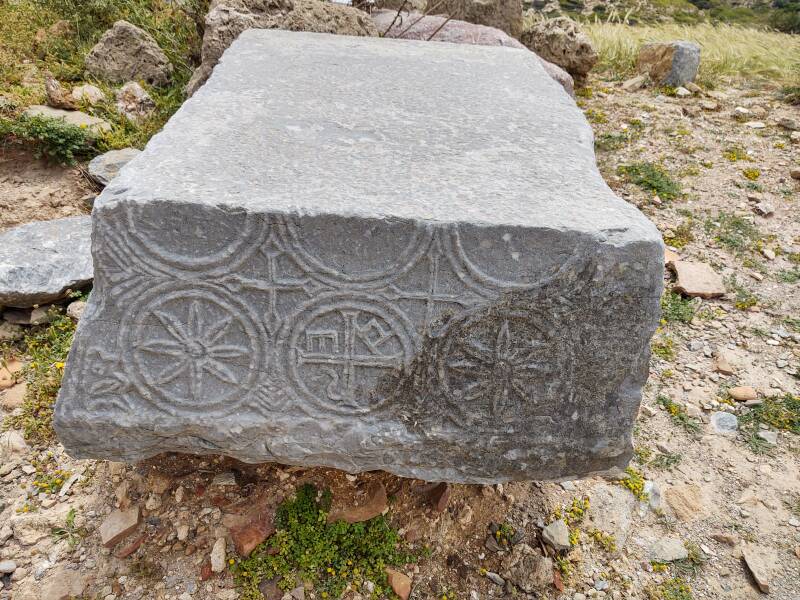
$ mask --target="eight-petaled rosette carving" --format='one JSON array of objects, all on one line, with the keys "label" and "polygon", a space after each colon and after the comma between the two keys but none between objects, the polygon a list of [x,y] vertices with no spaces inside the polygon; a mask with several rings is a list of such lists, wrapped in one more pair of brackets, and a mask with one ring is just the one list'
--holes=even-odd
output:
[{"label": "eight-petaled rosette carving", "polygon": [[219,287],[196,282],[171,282],[152,289],[137,301],[131,311],[131,319],[121,325],[122,347],[128,351],[123,364],[140,394],[162,410],[172,413],[176,409],[210,413],[231,414],[255,387],[260,371],[266,368],[264,344],[266,335],[256,316],[242,303]]}]

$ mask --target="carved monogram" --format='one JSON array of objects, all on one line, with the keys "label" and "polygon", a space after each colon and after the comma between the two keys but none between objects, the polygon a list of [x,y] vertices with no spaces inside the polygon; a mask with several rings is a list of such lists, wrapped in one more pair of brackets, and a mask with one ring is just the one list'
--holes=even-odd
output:
[{"label": "carved monogram", "polygon": [[[385,399],[376,392],[376,383],[412,362],[424,335],[434,335],[449,322],[459,321],[469,310],[496,300],[502,292],[526,289],[531,283],[501,280],[480,270],[469,256],[480,249],[465,249],[457,225],[398,226],[388,238],[371,239],[371,230],[364,233],[365,247],[348,248],[362,239],[329,242],[347,261],[347,268],[340,267],[341,257],[324,255],[294,218],[237,216],[227,229],[208,226],[215,219],[224,220],[226,215],[204,214],[190,225],[174,217],[174,228],[185,228],[185,235],[161,239],[145,225],[154,219],[126,207],[115,231],[108,228],[95,245],[99,252],[98,281],[113,299],[134,298],[120,325],[119,343],[126,385],[119,394],[136,394],[170,413],[175,406],[224,415],[249,399],[266,409],[281,409],[283,404],[264,392],[266,379],[289,387],[297,397],[339,414],[359,414],[379,409]],[[530,391],[554,373],[553,341],[512,319],[498,322],[495,327],[473,329],[461,341],[448,345],[441,368],[445,401],[459,404],[467,412],[478,406],[494,415],[513,415],[515,406],[530,402]],[[376,260],[368,244],[391,243],[392,260]],[[209,248],[208,255],[198,257],[192,236]]]}]

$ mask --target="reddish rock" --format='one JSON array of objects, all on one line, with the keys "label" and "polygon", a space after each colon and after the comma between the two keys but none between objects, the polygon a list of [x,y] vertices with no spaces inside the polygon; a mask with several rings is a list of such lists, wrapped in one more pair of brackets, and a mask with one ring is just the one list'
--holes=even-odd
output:
[{"label": "reddish rock", "polygon": [[708,265],[704,263],[696,263],[688,261],[677,260],[670,263],[677,276],[677,282],[674,289],[679,292],[691,297],[700,297],[706,299],[720,297],[724,295],[726,291],[722,277],[718,274]]},{"label": "reddish rock", "polygon": [[397,596],[402,600],[407,600],[410,594],[412,581],[408,576],[392,568],[386,568],[386,571],[389,585]]},{"label": "reddish rock", "polygon": [[366,502],[360,506],[355,506],[336,510],[331,512],[328,517],[328,522],[331,523],[341,520],[351,523],[363,522],[382,514],[387,507],[388,502],[385,488],[382,483],[375,481],[369,487]]},{"label": "reddish rock", "polygon": [[110,548],[114,546],[137,528],[140,520],[140,511],[138,506],[125,510],[116,510],[109,515],[100,526],[99,530],[103,546]]},{"label": "reddish rock", "polygon": [[128,545],[122,548],[117,550],[114,554],[115,557],[119,559],[124,559],[130,556],[138,550],[141,546],[146,538],[146,534],[142,533],[139,537],[137,537],[134,541]]},{"label": "reddish rock", "polygon": [[744,402],[756,400],[758,396],[757,392],[752,386],[738,386],[730,389],[729,391],[730,397],[739,402]]},{"label": "reddish rock", "polygon": [[246,557],[260,544],[275,532],[274,519],[274,507],[262,507],[245,515],[231,515],[225,518],[224,522],[228,525],[230,535],[237,552],[241,556]]},{"label": "reddish rock", "polygon": [[200,567],[200,577],[201,581],[206,581],[212,577],[213,573],[210,560],[206,560]]}]

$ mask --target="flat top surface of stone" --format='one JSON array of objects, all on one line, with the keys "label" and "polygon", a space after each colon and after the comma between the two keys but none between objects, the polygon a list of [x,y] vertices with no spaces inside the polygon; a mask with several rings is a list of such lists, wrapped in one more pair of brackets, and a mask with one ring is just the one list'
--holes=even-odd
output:
[{"label": "flat top surface of stone", "polygon": [[0,233],[0,305],[26,307],[60,298],[65,290],[73,286],[82,286],[91,281],[93,276],[92,258],[90,253],[91,231],[91,216],[59,219],[25,224]]},{"label": "flat top surface of stone", "polygon": [[145,150],[98,200],[99,207],[118,199],[180,201],[257,211],[352,216],[548,227],[594,232],[626,228],[640,239],[658,235],[650,223],[633,207],[613,195],[596,169],[592,133],[580,110],[557,83],[548,77],[536,56],[526,50],[269,30],[248,30],[227,50],[208,83],[183,106]]}]

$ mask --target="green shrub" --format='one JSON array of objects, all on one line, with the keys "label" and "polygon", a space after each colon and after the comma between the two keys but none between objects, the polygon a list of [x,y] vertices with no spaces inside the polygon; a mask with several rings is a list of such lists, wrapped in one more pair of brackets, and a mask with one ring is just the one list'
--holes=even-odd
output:
[{"label": "green shrub", "polygon": [[369,580],[376,585],[371,598],[395,597],[388,585],[385,566],[397,566],[416,561],[418,557],[402,549],[399,536],[382,515],[364,522],[351,524],[343,521],[329,523],[327,519],[331,501],[330,491],[320,492],[310,483],[299,488],[294,498],[283,501],[276,513],[276,533],[254,550],[250,557],[232,561],[231,570],[245,600],[254,600],[262,598],[258,585],[263,581],[280,578],[279,586],[287,591],[304,582],[310,582],[321,598],[339,598],[348,585],[357,592],[365,593],[364,583]]},{"label": "green shrub", "polygon": [[37,116],[22,116],[15,119],[8,119],[0,118],[0,140],[7,142],[19,141],[32,146],[37,158],[44,156],[59,163],[71,165],[75,163],[76,159],[88,156],[96,153],[93,136],[88,129],[69,124],[62,120]]},{"label": "green shrub", "polygon": [[689,323],[693,320],[696,310],[696,306],[691,300],[671,291],[666,291],[661,298],[662,321],[668,322],[676,322]]},{"label": "green shrub", "polygon": [[23,342],[24,353],[28,361],[23,370],[27,386],[21,412],[10,416],[4,421],[4,426],[22,430],[27,441],[34,443],[46,443],[54,439],[52,424],[53,406],[60,387],[65,362],[71,345],[75,327],[74,321],[65,315],[54,312],[52,320],[47,326],[32,329]]},{"label": "green shrub", "polygon": [[679,183],[673,179],[667,171],[662,167],[653,163],[645,162],[639,162],[618,167],[618,173],[624,176],[632,183],[643,189],[658,195],[663,200],[671,200],[677,198],[681,193],[681,188]]}]

